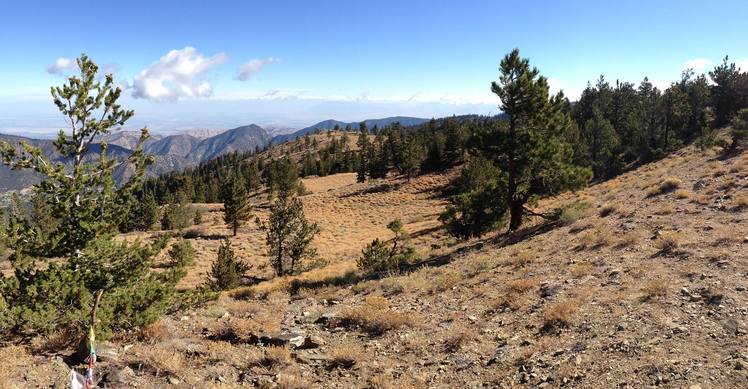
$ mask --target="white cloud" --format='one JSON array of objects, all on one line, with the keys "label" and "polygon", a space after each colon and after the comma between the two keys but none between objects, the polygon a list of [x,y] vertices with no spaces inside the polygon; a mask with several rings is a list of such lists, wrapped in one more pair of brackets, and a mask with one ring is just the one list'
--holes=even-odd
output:
[{"label": "white cloud", "polygon": [[547,80],[549,87],[549,91],[551,95],[555,95],[562,90],[564,94],[569,100],[574,101],[579,99],[584,88],[577,85],[571,85],[567,82],[558,79],[552,78],[548,78]]},{"label": "white cloud", "polygon": [[702,58],[696,58],[685,61],[682,67],[682,70],[691,69],[695,72],[699,73],[705,70],[708,66],[712,66],[714,63],[710,59]]},{"label": "white cloud", "polygon": [[280,62],[280,59],[273,57],[267,57],[269,58],[257,59],[253,59],[245,63],[239,67],[236,78],[241,81],[245,81],[247,80],[256,74],[265,66],[274,63]]},{"label": "white cloud", "polygon": [[741,72],[748,72],[748,58],[743,58],[745,59],[740,59],[735,61],[737,68],[738,66],[741,70]]},{"label": "white cloud", "polygon": [[134,78],[133,87],[133,97],[157,101],[175,101],[184,97],[206,97],[212,95],[212,85],[205,78],[205,74],[214,67],[222,63],[227,59],[227,54],[219,53],[211,57],[206,57],[199,53],[192,47],[186,47],[179,50],[172,50]]},{"label": "white cloud", "polygon": [[50,74],[63,76],[65,72],[76,69],[77,65],[76,61],[68,58],[60,57],[51,65],[47,67],[46,71]]}]

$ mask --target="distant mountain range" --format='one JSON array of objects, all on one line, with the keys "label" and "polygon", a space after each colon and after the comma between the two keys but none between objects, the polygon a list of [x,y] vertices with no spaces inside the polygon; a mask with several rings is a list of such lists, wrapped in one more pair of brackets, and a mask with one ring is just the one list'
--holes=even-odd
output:
[{"label": "distant mountain range", "polygon": [[[317,130],[328,130],[333,129],[336,125],[343,129],[350,125],[352,129],[358,129],[360,122],[345,122],[329,119],[289,134],[283,134],[275,136],[272,140],[272,144],[279,144],[316,131]],[[431,119],[416,118],[412,117],[397,116],[380,119],[369,119],[364,121],[370,130],[376,126],[380,128],[398,122],[404,126],[415,126],[426,122]]]},{"label": "distant mountain range", "polygon": [[[149,167],[148,175],[153,176],[187,168],[231,152],[246,152],[265,147],[269,144],[278,144],[315,131],[333,129],[337,123],[342,129],[350,124],[352,128],[358,129],[359,122],[348,123],[335,120],[327,120],[291,133],[287,133],[290,129],[277,126],[269,126],[269,130],[254,124],[223,131],[213,130],[194,130],[168,136],[153,134],[144,146],[145,151],[154,157],[154,164]],[[129,156],[137,145],[141,133],[133,131],[115,131],[95,141],[99,142],[89,150],[91,154],[97,154],[102,141],[108,143],[108,157],[123,160]],[[39,177],[31,171],[14,171],[0,164],[0,191],[22,189],[39,182]],[[0,141],[5,141],[15,146],[23,142],[42,149],[43,153],[56,162],[66,164],[66,160],[56,152],[52,140],[42,139],[34,139],[20,136],[0,134]],[[429,119],[407,117],[392,117],[388,118],[366,120],[368,128],[383,127],[399,121],[404,126],[414,126],[425,122]],[[133,167],[122,165],[115,173],[115,177],[120,183],[133,175]],[[274,138],[269,131],[277,134]]]}]

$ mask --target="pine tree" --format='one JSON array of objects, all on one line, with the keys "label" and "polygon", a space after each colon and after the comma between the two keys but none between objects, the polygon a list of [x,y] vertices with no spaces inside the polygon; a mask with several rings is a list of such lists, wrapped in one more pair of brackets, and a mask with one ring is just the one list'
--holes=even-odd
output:
[{"label": "pine tree", "polygon": [[732,141],[730,147],[733,151],[739,148],[744,140],[748,138],[748,108],[745,108],[738,111],[733,120],[732,125]]},{"label": "pine tree", "polygon": [[289,155],[285,155],[283,158],[273,161],[269,167],[268,180],[268,185],[271,194],[277,194],[280,196],[289,196],[298,192],[300,188],[298,177],[299,177],[296,163],[292,161]]},{"label": "pine tree", "polygon": [[445,141],[443,155],[445,166],[453,166],[462,161],[462,146],[463,140],[462,129],[454,117],[447,119],[444,123],[443,130],[445,134]]},{"label": "pine tree", "polygon": [[268,247],[268,254],[273,268],[278,276],[293,274],[302,260],[314,256],[315,252],[310,245],[315,235],[320,231],[317,223],[310,223],[304,215],[301,201],[297,197],[279,196],[271,207],[271,213],[266,230],[266,240]]},{"label": "pine tree", "polygon": [[207,284],[214,290],[224,290],[236,288],[241,284],[241,278],[251,267],[244,262],[237,259],[233,250],[229,239],[225,238],[219,247],[216,261],[212,264],[210,274],[211,279]]},{"label": "pine tree", "polygon": [[360,133],[357,141],[357,145],[359,150],[359,161],[357,173],[357,182],[364,182],[366,179],[367,173],[369,169],[371,149],[367,127],[365,122],[360,122],[359,129]]},{"label": "pine tree", "polygon": [[409,183],[413,175],[416,175],[421,164],[422,154],[422,146],[418,139],[414,136],[409,136],[404,143],[400,167],[400,173],[405,175]]},{"label": "pine tree", "polygon": [[[574,123],[564,110],[563,97],[549,98],[547,80],[541,76],[536,68],[531,68],[528,60],[520,57],[519,52],[516,48],[501,61],[499,81],[492,83],[492,91],[501,99],[501,110],[509,116],[508,122],[479,131],[475,135],[473,152],[481,154],[500,169],[500,173],[491,179],[488,185],[460,195],[458,203],[452,207],[443,215],[442,220],[449,225],[461,225],[468,221],[462,219],[457,204],[468,204],[490,210],[488,220],[480,221],[486,226],[493,226],[508,213],[509,219],[509,230],[517,230],[528,210],[525,205],[533,198],[583,186],[590,180],[591,172],[573,164],[574,156],[573,149],[564,140],[564,135]],[[480,234],[486,230],[481,227],[464,226]]]},{"label": "pine tree", "polygon": [[715,112],[715,124],[718,128],[727,125],[740,107],[740,101],[738,89],[738,85],[740,78],[740,72],[735,63],[730,63],[727,55],[719,66],[715,67],[713,71],[709,72],[709,76],[714,84],[711,90],[712,102]]},{"label": "pine tree", "polygon": [[241,174],[236,173],[231,175],[229,181],[225,183],[223,195],[224,211],[224,220],[228,227],[232,230],[233,236],[237,236],[237,231],[242,222],[250,218],[252,210],[248,200],[246,189],[246,185]]},{"label": "pine tree", "polygon": [[590,159],[589,164],[592,168],[595,177],[600,179],[607,178],[617,170],[619,164],[616,158],[619,142],[617,134],[610,122],[604,117],[602,111],[598,108],[594,106],[592,118],[588,119],[584,126],[583,136]]},{"label": "pine tree", "polygon": [[361,256],[357,261],[357,267],[364,271],[372,273],[398,271],[401,265],[411,262],[417,258],[415,248],[410,242],[410,236],[403,227],[402,223],[398,218],[388,223],[387,228],[394,233],[394,237],[390,240],[391,245],[377,238],[369,244],[364,249]]},{"label": "pine tree", "polygon": [[159,214],[159,209],[154,196],[152,192],[148,192],[138,204],[133,215],[134,230],[149,231],[158,220]]},{"label": "pine tree", "polygon": [[[184,273],[183,267],[173,266],[163,271],[152,271],[155,256],[167,243],[163,238],[150,245],[117,241],[114,236],[123,219],[130,217],[128,202],[135,188],[140,188],[140,181],[150,160],[143,152],[143,143],[148,137],[148,131],[143,128],[139,142],[127,162],[134,164],[135,173],[130,180],[118,188],[114,186],[113,171],[120,161],[107,158],[106,145],[101,145],[95,162],[88,162],[84,157],[95,153],[91,147],[93,141],[124,125],[133,115],[133,111],[123,110],[118,102],[122,90],[116,87],[111,73],[99,80],[98,66],[84,54],[76,61],[81,75],[69,77],[65,86],[52,88],[52,99],[71,127],[67,133],[61,130],[55,143],[56,152],[71,161],[70,168],[64,168],[45,157],[40,149],[24,144],[18,149],[6,143],[2,143],[2,156],[5,163],[16,169],[33,169],[43,179],[35,188],[58,224],[44,248],[33,247],[35,233],[24,227],[13,229],[8,240],[13,246],[10,260],[14,270],[14,276],[0,279],[0,316],[13,319],[9,321],[0,320],[0,332],[41,332],[75,330],[82,331],[89,323],[92,307],[98,295],[100,302],[95,330],[101,338],[109,335],[113,329],[128,331],[154,322],[170,303],[177,283]],[[38,254],[58,256],[60,260],[40,266]]]}]

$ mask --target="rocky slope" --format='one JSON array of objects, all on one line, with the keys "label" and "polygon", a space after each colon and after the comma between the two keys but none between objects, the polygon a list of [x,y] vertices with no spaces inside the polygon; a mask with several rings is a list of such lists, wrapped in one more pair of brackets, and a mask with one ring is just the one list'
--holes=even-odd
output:
[{"label": "rocky slope", "polygon": [[[408,182],[395,178],[359,184],[351,174],[304,180],[311,193],[302,197],[309,217],[323,225],[316,245],[327,265],[290,278],[274,279],[227,293],[205,307],[174,313],[138,335],[101,344],[97,379],[105,387],[163,386],[184,387],[380,388],[583,387],[739,388],[748,386],[748,351],[746,347],[748,304],[748,152],[728,158],[688,148],[677,154],[582,191],[540,201],[541,210],[576,203],[564,216],[564,224],[548,224],[532,219],[519,233],[460,243],[444,234],[436,219],[443,206],[440,194],[449,177],[426,175]],[[355,269],[355,259],[363,246],[375,237],[389,238],[384,224],[398,216],[412,234],[422,261],[400,274],[379,279],[366,277]],[[0,377],[24,378],[26,387],[49,386],[52,381],[63,382],[65,370],[59,339],[53,336],[21,347],[0,348],[9,358],[0,358]],[[183,288],[201,284],[219,243],[213,236],[229,235],[222,223],[220,205],[207,205],[204,223],[186,235],[200,254]],[[240,257],[252,264],[252,276],[270,277],[259,227],[251,222],[231,241]],[[265,196],[253,197],[259,219],[267,217]]]}]

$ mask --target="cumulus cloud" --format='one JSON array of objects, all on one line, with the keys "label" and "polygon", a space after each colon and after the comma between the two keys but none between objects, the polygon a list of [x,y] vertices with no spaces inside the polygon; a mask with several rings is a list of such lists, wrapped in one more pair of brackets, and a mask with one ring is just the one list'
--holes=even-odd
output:
[{"label": "cumulus cloud", "polygon": [[696,58],[685,61],[682,68],[683,70],[688,69],[692,69],[696,72],[700,72],[704,70],[709,66],[713,65],[713,62],[711,60],[704,58]]},{"label": "cumulus cloud", "polygon": [[47,67],[46,71],[50,74],[63,76],[65,72],[73,70],[77,68],[77,64],[75,60],[67,58],[60,57],[51,65]]},{"label": "cumulus cloud", "polygon": [[224,62],[227,58],[226,54],[219,53],[211,57],[206,57],[192,47],[186,47],[179,50],[172,50],[135,77],[133,83],[133,97],[157,101],[175,101],[184,97],[206,97],[212,95],[212,85],[205,78],[206,73],[214,67]]},{"label": "cumulus cloud", "polygon": [[270,64],[279,62],[280,60],[274,57],[267,57],[269,58],[257,59],[253,59],[245,63],[239,67],[236,78],[241,81],[245,81],[247,80],[256,74],[265,66]]}]

